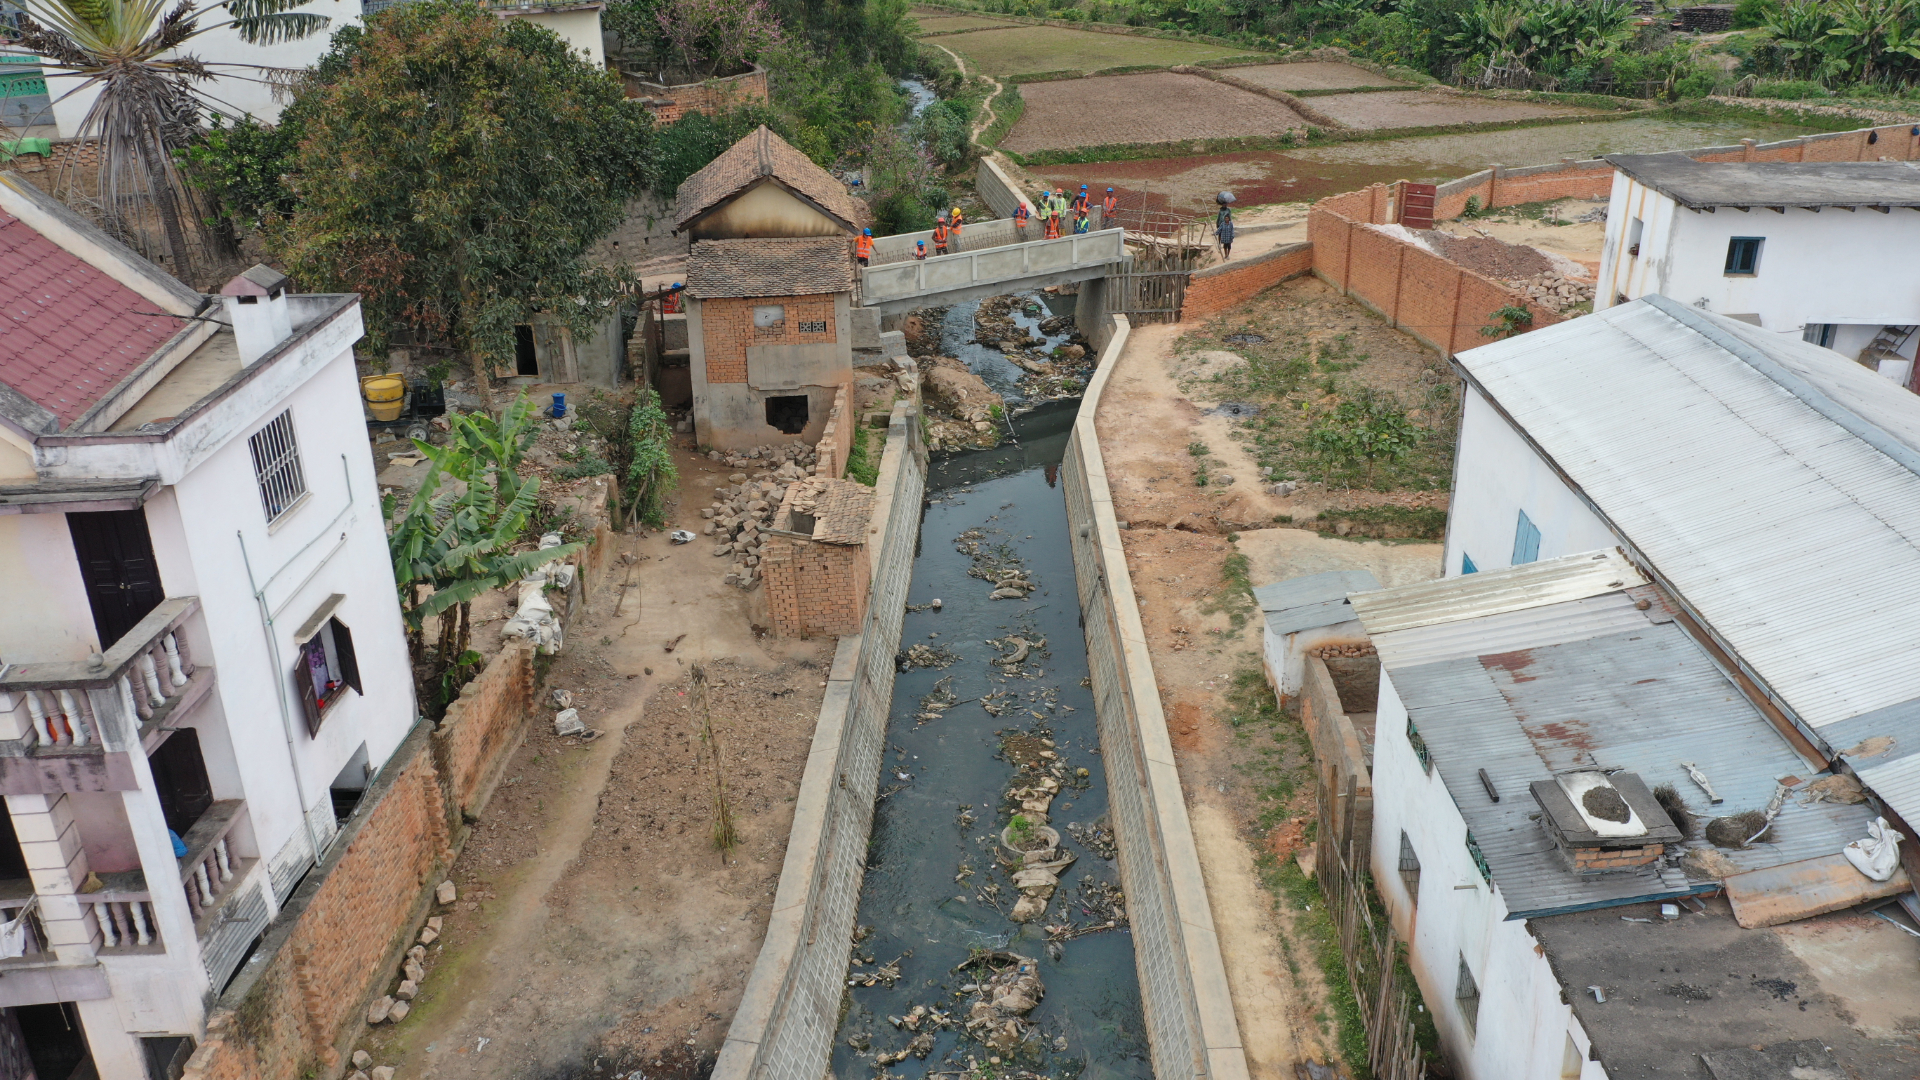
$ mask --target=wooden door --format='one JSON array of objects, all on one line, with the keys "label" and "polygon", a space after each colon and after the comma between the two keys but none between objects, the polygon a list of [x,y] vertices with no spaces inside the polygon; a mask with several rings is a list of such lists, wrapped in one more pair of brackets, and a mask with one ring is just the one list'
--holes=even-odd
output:
[{"label": "wooden door", "polygon": [[101,647],[103,653],[159,604],[164,595],[143,510],[72,513],[66,515]]}]

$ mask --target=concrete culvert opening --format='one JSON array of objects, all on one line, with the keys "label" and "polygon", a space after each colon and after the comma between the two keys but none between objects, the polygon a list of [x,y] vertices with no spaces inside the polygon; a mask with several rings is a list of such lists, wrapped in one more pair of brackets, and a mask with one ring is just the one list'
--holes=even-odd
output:
[{"label": "concrete culvert opening", "polygon": [[797,435],[805,431],[809,418],[809,404],[806,395],[772,396],[765,400],[766,423],[784,434]]}]

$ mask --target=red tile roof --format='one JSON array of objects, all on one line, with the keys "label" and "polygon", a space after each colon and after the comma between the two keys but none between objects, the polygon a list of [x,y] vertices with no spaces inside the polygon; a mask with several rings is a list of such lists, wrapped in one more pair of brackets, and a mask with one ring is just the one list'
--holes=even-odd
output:
[{"label": "red tile roof", "polygon": [[178,318],[136,314],[154,311],[157,306],[15,218],[0,211],[0,381],[56,415],[64,428],[72,423],[185,326]]}]

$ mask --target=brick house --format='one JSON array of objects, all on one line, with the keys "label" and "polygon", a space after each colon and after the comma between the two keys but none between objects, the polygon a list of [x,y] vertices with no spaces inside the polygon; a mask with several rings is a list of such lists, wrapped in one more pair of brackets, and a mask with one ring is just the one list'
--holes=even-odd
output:
[{"label": "brick house", "polygon": [[834,637],[858,634],[864,616],[872,568],[866,542],[874,491],[853,480],[822,478],[791,485],[774,521],[775,534],[767,541],[762,558],[769,616],[776,634],[793,637]]},{"label": "brick house", "polygon": [[356,295],[295,295],[282,274],[257,266],[211,297],[186,287],[19,178],[0,174],[0,568],[8,600],[0,620],[0,821],[0,1076],[168,1077],[205,1033],[206,1011],[415,723],[412,682],[352,356],[363,327]]},{"label": "brick house", "polygon": [[851,241],[867,219],[865,208],[836,179],[762,125],[683,183],[676,193],[675,231],[691,237],[684,291],[695,431],[701,444],[725,449],[801,439],[816,442],[826,423],[837,389],[852,380],[854,266]]}]

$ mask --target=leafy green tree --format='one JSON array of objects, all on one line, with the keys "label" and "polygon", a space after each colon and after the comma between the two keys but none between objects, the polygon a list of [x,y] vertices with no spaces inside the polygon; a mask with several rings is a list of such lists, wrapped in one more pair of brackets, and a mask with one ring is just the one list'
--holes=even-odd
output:
[{"label": "leafy green tree", "polygon": [[272,44],[307,36],[328,24],[325,16],[293,11],[311,0],[229,0],[203,9],[195,0],[182,0],[169,11],[166,0],[16,0],[22,12],[13,24],[0,23],[0,56],[36,57],[43,72],[74,79],[61,95],[96,93],[76,135],[99,140],[103,163],[99,185],[108,227],[130,239],[133,229],[124,207],[148,201],[157,213],[176,275],[191,277],[193,264],[186,228],[195,201],[175,165],[175,154],[191,143],[213,101],[208,85],[220,75],[269,80],[289,73],[263,65],[199,59],[189,50],[196,37],[228,27],[249,44]]},{"label": "leafy green tree", "polygon": [[588,264],[585,253],[625,218],[625,203],[648,185],[652,124],[644,109],[626,102],[618,79],[583,62],[553,32],[523,20],[502,20],[485,8],[458,0],[419,0],[372,16],[368,31],[339,44],[351,52],[341,76],[302,92],[303,140],[290,165],[295,210],[267,227],[291,274],[318,288],[362,293],[369,350],[381,355],[397,328],[446,341],[471,360],[479,387],[487,387],[489,366],[513,356],[513,327],[545,312],[583,333],[616,301],[631,274]]}]

